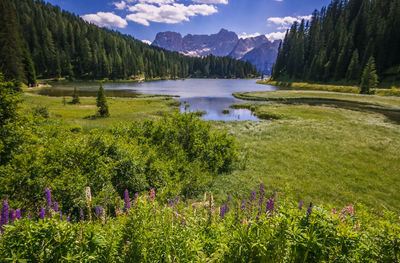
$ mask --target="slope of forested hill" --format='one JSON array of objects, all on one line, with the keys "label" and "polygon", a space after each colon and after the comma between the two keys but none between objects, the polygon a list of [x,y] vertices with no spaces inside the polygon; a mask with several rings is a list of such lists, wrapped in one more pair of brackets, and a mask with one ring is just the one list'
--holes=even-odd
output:
[{"label": "slope of forested hill", "polygon": [[[1,55],[8,54],[8,58],[0,61],[1,70],[11,77],[30,83],[34,81],[27,76],[35,73],[40,77],[65,77],[83,79],[101,79],[105,78],[118,79],[126,79],[133,75],[143,75],[147,78],[164,77],[237,77],[242,78],[258,73],[251,64],[238,61],[227,57],[219,58],[215,57],[195,58],[186,57],[180,54],[149,46],[127,35],[90,24],[77,16],[43,1],[23,0],[0,0],[1,7],[0,31]],[[11,34],[15,34],[16,29],[19,35],[6,41]],[[29,66],[29,62],[34,65],[34,72],[25,65]],[[19,48],[18,52],[10,52],[15,46]],[[9,70],[9,64],[14,64],[14,70]]]},{"label": "slope of forested hill", "polygon": [[351,83],[359,83],[362,71],[371,56],[375,58],[378,75],[386,81],[396,81],[400,79],[400,0],[334,0],[328,7],[313,13],[311,22],[294,23],[288,32],[279,50],[279,54],[274,68],[273,77],[277,79],[289,78],[316,81],[347,81]]}]

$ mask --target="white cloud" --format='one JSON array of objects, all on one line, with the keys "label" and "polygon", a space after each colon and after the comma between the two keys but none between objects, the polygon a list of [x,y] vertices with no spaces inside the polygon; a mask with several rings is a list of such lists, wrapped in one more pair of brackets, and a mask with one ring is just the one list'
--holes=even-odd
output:
[{"label": "white cloud", "polygon": [[[150,22],[166,23],[171,24],[179,23],[183,21],[189,21],[191,16],[192,17],[199,15],[207,16],[218,12],[216,8],[212,5],[207,5],[203,4],[199,5],[190,5],[186,6],[183,4],[177,4],[177,3],[165,5],[162,4],[158,6],[144,3],[140,3],[129,7],[128,9],[132,14],[127,15],[126,19],[146,26],[150,26]],[[141,1],[157,1],[155,0],[138,0]],[[160,1],[169,1],[167,0],[157,0]]]},{"label": "white cloud", "polygon": [[99,12],[96,14],[88,14],[81,16],[82,18],[88,22],[95,24],[102,27],[107,27],[124,28],[128,25],[127,21],[119,16],[114,14],[115,13],[107,12]]},{"label": "white cloud", "polygon": [[144,43],[150,45],[152,44],[152,42],[148,40],[140,40]]},{"label": "white cloud", "polygon": [[243,32],[243,33],[239,35],[239,38],[245,39],[248,38],[260,36],[261,34],[257,32],[252,34],[248,34],[245,32]]},{"label": "white cloud", "polygon": [[123,10],[128,7],[127,6],[127,5],[125,1],[120,1],[122,2],[114,2],[113,4],[117,10]]},{"label": "white cloud", "polygon": [[142,3],[155,4],[160,5],[171,4],[175,2],[175,0],[126,0],[130,3]]},{"label": "white cloud", "polygon": [[273,33],[266,34],[267,39],[271,41],[280,40],[284,39],[286,32],[271,32]]},{"label": "white cloud", "polygon": [[228,0],[191,0],[194,2],[206,4],[228,4]]},{"label": "white cloud", "polygon": [[276,29],[280,30],[289,28],[295,21],[299,22],[303,19],[305,20],[309,20],[311,19],[311,15],[307,16],[301,16],[293,17],[289,16],[283,17],[271,17],[267,19],[268,22],[272,24],[276,25],[279,27]]}]

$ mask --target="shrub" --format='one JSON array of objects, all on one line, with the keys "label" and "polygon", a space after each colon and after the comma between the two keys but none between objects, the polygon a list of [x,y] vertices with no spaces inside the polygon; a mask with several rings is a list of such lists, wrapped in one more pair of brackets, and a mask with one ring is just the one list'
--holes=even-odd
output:
[{"label": "shrub", "polygon": [[44,119],[37,119],[23,142],[23,146],[14,149],[7,162],[0,166],[0,185],[0,196],[9,195],[13,205],[32,212],[38,211],[41,206],[41,189],[48,187],[53,189],[64,209],[77,218],[79,214],[79,208],[85,200],[84,189],[89,185],[95,194],[94,199],[112,198],[123,195],[125,188],[134,193],[156,188],[164,198],[183,194],[188,197],[193,197],[204,192],[214,176],[232,171],[238,158],[236,143],[226,133],[212,130],[210,125],[191,114],[176,114],[171,117],[165,117],[158,121],[137,122],[116,126],[108,131],[93,131],[88,134],[78,132],[81,128],[64,126]]},{"label": "shrub", "polygon": [[43,117],[44,118],[49,118],[50,114],[49,116],[48,108],[45,106],[37,106],[32,109],[34,115]]},{"label": "shrub", "polygon": [[254,191],[240,202],[229,199],[221,206],[216,208],[211,195],[199,203],[187,203],[176,198],[166,202],[160,201],[153,189],[149,195],[135,196],[132,201],[125,195],[125,204],[117,206],[113,217],[109,211],[105,217],[98,207],[94,209],[96,214],[91,221],[69,220],[54,209],[48,208],[44,219],[37,219],[38,214],[30,220],[23,215],[21,220],[16,219],[3,227],[4,232],[0,239],[0,259],[17,262],[55,262],[67,260],[77,262],[87,261],[100,262],[362,262],[395,262],[400,255],[400,227],[397,215],[388,211],[374,212],[361,204],[347,206],[337,211],[318,206],[299,204],[288,198],[282,198],[265,193],[262,184],[258,193]]}]

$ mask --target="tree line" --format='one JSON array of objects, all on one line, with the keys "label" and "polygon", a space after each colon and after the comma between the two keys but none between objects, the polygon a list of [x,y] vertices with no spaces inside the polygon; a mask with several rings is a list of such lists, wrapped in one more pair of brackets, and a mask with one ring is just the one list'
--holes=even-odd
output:
[{"label": "tree line", "polygon": [[276,79],[297,79],[315,81],[338,81],[359,84],[364,68],[372,66],[367,64],[373,58],[376,65],[376,71],[381,78],[391,81],[399,80],[400,74],[400,0],[334,0],[328,7],[324,7],[319,11],[315,10],[310,21],[295,22],[287,32],[285,37],[279,48],[279,53],[271,76]]},{"label": "tree line", "polygon": [[76,15],[62,10],[58,6],[54,6],[41,0],[0,0],[0,69],[7,78],[12,78],[30,84],[34,84],[37,76],[41,78],[55,78],[66,77],[70,79],[128,79],[134,76],[143,76],[147,79],[160,78],[211,77],[243,78],[256,75],[257,71],[251,64],[226,57],[219,57],[209,56],[201,58],[188,57],[175,52],[171,52],[145,44],[128,35],[96,26],[85,21]]}]

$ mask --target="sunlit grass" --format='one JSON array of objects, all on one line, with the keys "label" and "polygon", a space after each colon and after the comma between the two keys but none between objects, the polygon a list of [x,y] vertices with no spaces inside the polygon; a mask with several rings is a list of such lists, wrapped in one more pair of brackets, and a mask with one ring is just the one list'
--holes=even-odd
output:
[{"label": "sunlit grass", "polygon": [[66,103],[64,106],[62,97],[49,97],[25,93],[23,97],[24,101],[23,106],[23,110],[28,111],[38,105],[47,107],[50,114],[50,119],[63,120],[74,125],[80,125],[85,131],[94,128],[106,128],[117,122],[124,122],[143,119],[156,118],[161,116],[167,113],[171,113],[175,111],[174,106],[178,106],[172,99],[167,97],[141,98],[107,98],[108,103],[110,110],[110,117],[106,118],[102,118],[90,119],[90,116],[95,115],[97,111],[96,102],[96,98],[82,97],[80,99],[81,104],[77,105],[67,104],[71,99],[70,97],[66,97]]},{"label": "sunlit grass", "polygon": [[[256,113],[278,116],[277,120],[254,122],[214,122],[213,126],[219,129],[227,129],[237,141],[243,158],[247,160],[245,169],[238,169],[231,174],[218,177],[210,190],[215,194],[217,200],[225,199],[227,193],[240,197],[257,188],[259,183],[263,183],[269,192],[275,190],[292,194],[295,199],[335,205],[344,205],[353,204],[359,201],[378,209],[385,207],[399,212],[400,188],[400,126],[389,121],[383,115],[323,106],[311,106],[299,104],[289,105],[272,103],[255,105]],[[80,125],[86,130],[94,128],[106,128],[115,123],[154,118],[175,111],[173,100],[162,98],[108,98],[111,116],[110,118],[90,120],[85,117],[96,114],[95,98],[81,98],[81,105],[63,105],[62,98],[48,97],[29,94],[25,94],[23,108],[26,111],[38,105],[47,106],[52,119],[62,120],[74,125]],[[362,101],[396,109],[399,105],[399,98],[389,97],[365,96],[352,94],[328,93],[324,96],[339,99]],[[267,93],[269,97],[323,96],[317,92],[289,91],[250,94],[259,96]]]},{"label": "sunlit grass", "polygon": [[248,161],[246,170],[237,170],[232,174],[221,177],[215,182],[214,191],[221,194],[226,192],[243,194],[251,189],[255,189],[259,183],[264,183],[265,187],[271,192],[275,189],[279,191],[291,191],[295,198],[335,205],[353,204],[359,201],[376,208],[386,208],[399,210],[400,188],[400,126],[387,121],[383,115],[320,106],[269,104],[258,106],[257,111],[280,116],[280,120],[257,122],[234,122],[216,123],[215,126],[224,129],[228,129],[237,140],[242,149],[247,152]]}]

